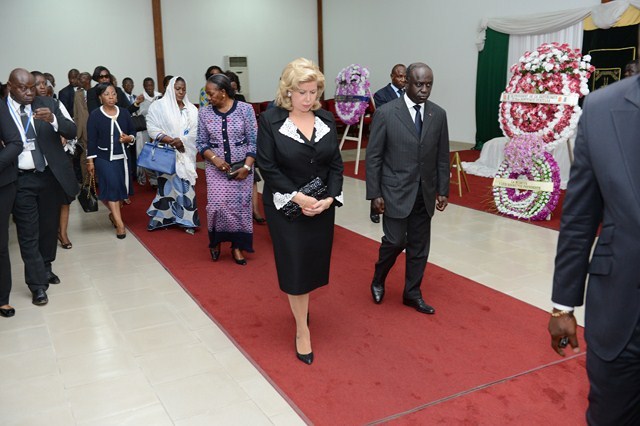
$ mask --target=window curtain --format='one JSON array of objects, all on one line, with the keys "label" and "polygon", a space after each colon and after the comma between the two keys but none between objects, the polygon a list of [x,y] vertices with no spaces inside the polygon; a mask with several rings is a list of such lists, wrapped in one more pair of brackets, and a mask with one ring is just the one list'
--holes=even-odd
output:
[{"label": "window curtain", "polygon": [[476,85],[476,144],[474,148],[479,150],[485,142],[496,137],[503,136],[499,125],[498,116],[500,95],[504,90],[507,82],[505,72],[507,65],[507,57],[509,42],[509,35],[489,29],[487,29],[484,49],[479,53],[478,58]]}]

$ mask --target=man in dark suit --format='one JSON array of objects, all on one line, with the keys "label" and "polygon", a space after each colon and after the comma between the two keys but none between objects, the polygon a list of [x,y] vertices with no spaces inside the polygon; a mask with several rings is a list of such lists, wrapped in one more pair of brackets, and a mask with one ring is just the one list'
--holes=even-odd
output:
[{"label": "man in dark suit", "polygon": [[78,82],[79,72],[76,68],[69,70],[68,74],[68,78],[69,84],[58,92],[58,97],[72,117],[74,116],[74,99],[75,93],[78,87]]},{"label": "man in dark suit", "polygon": [[[573,307],[583,305],[587,274],[590,280],[586,291],[585,338],[588,344],[586,363],[590,382],[589,405],[586,416],[590,425],[640,425],[640,275],[636,269],[640,258],[640,116],[640,78],[633,76],[598,90],[587,96],[579,123],[570,178],[563,206],[553,282],[553,308],[548,326],[553,349],[564,357],[564,348],[568,343],[575,353],[579,351]],[[601,232],[592,254],[592,246],[600,226]]]},{"label": "man in dark suit", "polygon": [[48,302],[46,291],[49,284],[56,284],[60,282],[59,278],[53,273],[51,265],[56,255],[60,208],[66,196],[75,196],[78,191],[78,185],[72,168],[61,142],[60,135],[70,140],[76,137],[76,127],[72,120],[65,118],[55,100],[50,97],[35,97],[35,78],[27,70],[19,68],[12,71],[9,78],[9,96],[7,101],[9,114],[0,116],[2,126],[16,126],[23,137],[24,145],[18,159],[17,191],[13,211],[18,233],[18,240],[25,269],[25,280],[32,293],[32,302],[37,305],[42,305]]},{"label": "man in dark suit", "polygon": [[[0,316],[10,317],[15,314],[14,308],[8,304],[12,285],[12,278],[8,244],[9,238],[8,232],[9,226],[9,219],[16,193],[17,165],[17,159],[23,147],[23,142],[17,128],[10,122],[0,119],[0,244]],[[0,117],[10,118],[7,104],[4,99],[0,103]]]},{"label": "man in dark suit", "polygon": [[375,107],[378,108],[390,101],[402,96],[405,87],[407,74],[405,65],[401,64],[396,64],[392,69],[390,76],[392,81],[374,94]]},{"label": "man in dark suit", "polygon": [[[396,64],[392,69],[390,76],[391,78],[391,83],[379,90],[374,95],[374,104],[375,108],[378,108],[390,101],[398,98],[403,95],[406,82],[406,67],[402,64]],[[375,223],[380,223],[380,215],[370,210],[370,220]]]},{"label": "man in dark suit", "polygon": [[425,314],[435,314],[435,309],[424,302],[420,288],[429,253],[430,224],[435,208],[441,211],[448,205],[449,181],[449,140],[446,114],[443,109],[428,100],[433,83],[433,72],[425,63],[414,63],[407,68],[406,94],[378,108],[374,114],[366,160],[366,197],[371,201],[372,211],[383,215],[383,235],[371,287],[374,302],[378,304],[382,302],[385,290],[385,280],[398,255],[406,248],[406,271],[403,303]]}]

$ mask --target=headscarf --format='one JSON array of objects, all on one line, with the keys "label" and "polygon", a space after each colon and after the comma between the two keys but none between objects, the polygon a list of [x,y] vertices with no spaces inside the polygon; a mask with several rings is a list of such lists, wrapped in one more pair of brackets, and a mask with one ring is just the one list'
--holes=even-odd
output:
[{"label": "headscarf", "polygon": [[176,100],[174,85],[180,76],[175,76],[170,81],[163,97],[152,103],[146,116],[147,128],[150,137],[154,139],[161,134],[174,138],[180,138],[183,143],[185,150],[184,154],[176,150],[176,175],[194,185],[197,178],[196,167],[196,156],[197,152],[196,143],[198,116],[196,107],[190,102],[186,93],[183,101],[186,109],[182,112]]}]

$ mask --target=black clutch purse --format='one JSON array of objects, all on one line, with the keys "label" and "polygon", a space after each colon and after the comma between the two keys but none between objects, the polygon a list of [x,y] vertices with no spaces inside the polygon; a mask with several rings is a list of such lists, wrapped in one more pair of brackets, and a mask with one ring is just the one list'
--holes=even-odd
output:
[{"label": "black clutch purse", "polygon": [[228,180],[234,180],[236,176],[234,173],[245,166],[245,160],[242,160],[237,162],[230,164],[230,168],[227,172],[227,176]]},{"label": "black clutch purse", "polygon": [[[312,197],[318,200],[324,199],[328,197],[327,188],[319,177],[316,178],[306,184],[297,191],[305,195]],[[297,203],[290,201],[282,207],[281,211],[283,212],[287,219],[292,220],[296,218],[302,214],[302,209]]]}]

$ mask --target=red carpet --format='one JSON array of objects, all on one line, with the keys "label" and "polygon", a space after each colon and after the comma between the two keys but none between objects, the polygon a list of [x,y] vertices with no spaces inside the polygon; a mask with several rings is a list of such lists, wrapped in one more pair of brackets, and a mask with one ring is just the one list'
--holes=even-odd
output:
[{"label": "red carpet", "polygon": [[[566,425],[582,423],[587,385],[583,367],[574,360],[562,360],[551,351],[546,331],[547,313],[436,266],[429,264],[423,288],[425,299],[438,310],[435,316],[422,315],[400,304],[405,261],[401,258],[389,277],[386,299],[379,307],[373,304],[369,291],[370,278],[378,247],[378,243],[336,226],[330,285],[316,291],[311,296],[310,324],[316,361],[310,367],[296,360],[294,352],[294,326],[286,296],[278,288],[270,240],[266,226],[255,226],[255,254],[247,254],[248,266],[242,267],[233,264],[228,246],[224,247],[219,262],[211,262],[207,247],[206,218],[202,218],[203,228],[192,237],[177,229],[147,232],[145,210],[153,196],[152,190],[138,188],[133,203],[122,211],[129,228],[236,343],[252,361],[310,422],[320,425],[362,424],[394,419],[402,424],[456,423],[458,418],[469,424],[508,424],[508,419],[528,415],[534,406],[538,424],[557,424],[559,413],[553,391],[563,396],[566,409],[561,418]],[[205,181],[200,179],[197,186],[199,208],[205,212]]]},{"label": "red carpet", "polygon": [[[506,217],[498,213],[493,199],[492,188],[492,178],[488,178],[467,174],[470,192],[467,192],[463,182],[462,197],[458,196],[458,188],[457,184],[451,184],[449,202],[453,204]],[[528,223],[552,229],[559,230],[560,224],[560,220],[565,191],[562,189],[558,205],[552,215],[551,220],[541,221],[531,221],[519,220],[522,222]],[[361,160],[359,166],[358,175],[354,175],[355,161],[345,162],[345,171],[343,175],[363,180],[366,180],[366,170],[365,161]],[[459,151],[461,161],[472,162],[479,158],[480,151],[470,150]],[[452,175],[452,180],[456,179],[456,175]],[[508,218],[514,220],[518,219]]]}]

